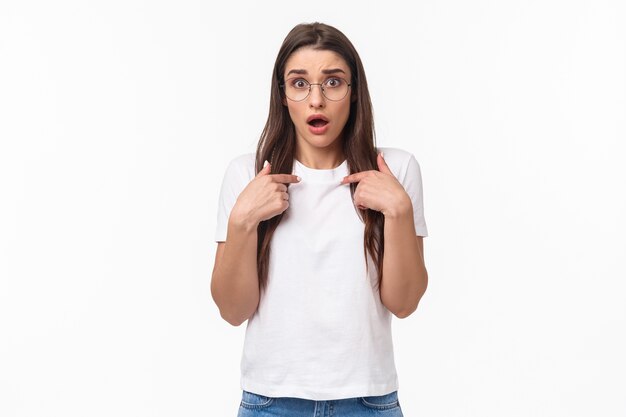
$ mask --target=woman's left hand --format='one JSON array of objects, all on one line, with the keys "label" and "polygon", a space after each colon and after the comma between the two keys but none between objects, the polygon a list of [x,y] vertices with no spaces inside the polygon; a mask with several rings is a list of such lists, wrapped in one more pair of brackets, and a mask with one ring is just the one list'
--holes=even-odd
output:
[{"label": "woman's left hand", "polygon": [[387,165],[381,152],[377,157],[377,163],[380,170],[371,170],[359,172],[346,176],[341,182],[341,184],[346,184],[358,182],[354,195],[354,201],[358,209],[371,209],[381,212],[386,216],[391,215],[393,216],[410,211],[412,203],[402,184],[395,177]]}]

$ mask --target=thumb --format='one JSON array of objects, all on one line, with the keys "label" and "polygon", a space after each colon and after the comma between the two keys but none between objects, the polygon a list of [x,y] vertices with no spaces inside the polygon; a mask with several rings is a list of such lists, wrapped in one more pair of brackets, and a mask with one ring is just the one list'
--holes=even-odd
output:
[{"label": "thumb", "polygon": [[381,151],[378,155],[377,160],[379,171],[385,173],[393,175],[385,160]]},{"label": "thumb", "polygon": [[257,177],[259,176],[268,175],[271,170],[271,165],[266,159],[265,162],[262,169],[261,169],[257,175]]}]

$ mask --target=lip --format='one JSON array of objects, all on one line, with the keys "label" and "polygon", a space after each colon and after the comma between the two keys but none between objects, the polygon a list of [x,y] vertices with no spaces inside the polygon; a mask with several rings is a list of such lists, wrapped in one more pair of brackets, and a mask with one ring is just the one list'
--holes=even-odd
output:
[{"label": "lip", "polygon": [[317,135],[322,135],[326,133],[329,128],[330,123],[328,123],[325,125],[320,127],[316,127],[311,125],[308,125],[309,130],[312,134]]},{"label": "lip", "polygon": [[306,119],[307,124],[311,121],[315,119],[319,119],[329,122],[329,119],[325,116],[321,114],[314,114],[310,116]]}]

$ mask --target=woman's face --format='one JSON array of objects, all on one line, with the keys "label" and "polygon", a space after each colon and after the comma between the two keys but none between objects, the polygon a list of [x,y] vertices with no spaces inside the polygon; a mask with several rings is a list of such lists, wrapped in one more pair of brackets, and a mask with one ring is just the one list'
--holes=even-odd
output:
[{"label": "woman's face", "polygon": [[[338,101],[331,101],[323,95],[319,85],[312,85],[309,96],[301,101],[294,101],[287,98],[283,98],[283,104],[287,106],[292,121],[295,127],[297,146],[301,149],[315,150],[311,148],[341,148],[342,132],[350,114],[350,105],[352,93],[350,87],[344,98]],[[315,50],[309,47],[305,47],[297,50],[289,57],[285,65],[284,78],[286,84],[295,82],[300,78],[311,84],[320,84],[332,78],[341,77],[348,83],[351,83],[351,72],[346,62],[341,56],[334,52],[326,50]],[[313,115],[321,115],[327,122],[308,120]],[[329,85],[335,85],[339,81],[331,80]]]}]

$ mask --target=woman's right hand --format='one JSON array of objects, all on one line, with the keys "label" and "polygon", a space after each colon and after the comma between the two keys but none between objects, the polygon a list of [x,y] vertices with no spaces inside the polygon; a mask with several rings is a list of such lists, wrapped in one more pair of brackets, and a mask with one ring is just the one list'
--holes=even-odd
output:
[{"label": "woman's right hand", "polygon": [[300,181],[296,175],[284,174],[270,174],[271,164],[268,162],[256,176],[244,189],[238,197],[231,214],[235,219],[245,223],[252,222],[257,225],[262,221],[267,220],[285,211],[289,207],[288,196],[286,183],[296,183]]}]

